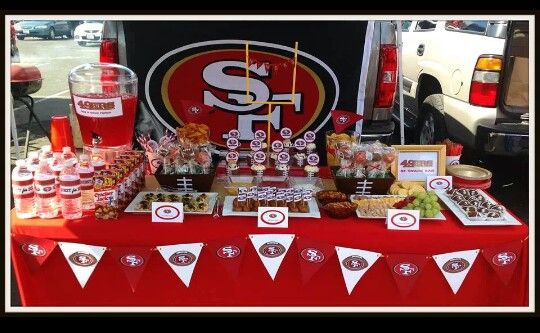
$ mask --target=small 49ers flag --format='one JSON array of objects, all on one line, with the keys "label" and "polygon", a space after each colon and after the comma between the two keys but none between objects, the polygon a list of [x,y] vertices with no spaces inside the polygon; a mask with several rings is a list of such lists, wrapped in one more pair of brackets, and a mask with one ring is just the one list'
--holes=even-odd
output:
[{"label": "small 49ers flag", "polygon": [[115,247],[111,249],[111,254],[116,262],[119,264],[126,276],[133,292],[135,292],[136,287],[148,262],[152,252],[152,248],[148,247]]},{"label": "small 49ers flag", "polygon": [[478,249],[474,249],[472,250],[460,251],[435,255],[432,256],[451,288],[455,295],[459,290],[468,273],[472,267],[480,250]]},{"label": "small 49ers flag", "polygon": [[247,239],[246,237],[236,237],[238,238],[227,240],[219,240],[208,242],[208,248],[212,254],[221,265],[230,273],[232,278],[236,279],[238,276],[242,261],[245,251],[245,246]]},{"label": "small 49ers flag", "polygon": [[385,256],[390,270],[398,288],[402,296],[406,296],[412,289],[416,281],[422,272],[425,265],[429,257],[421,254],[387,254]]},{"label": "small 49ers flag", "polygon": [[200,102],[189,100],[180,100],[181,108],[181,112],[184,116],[186,123],[208,124],[210,120],[210,115],[213,111],[213,107],[211,107]]},{"label": "small 49ers flag", "polygon": [[59,242],[59,246],[63,253],[65,258],[76,277],[82,288],[84,288],[95,269],[107,247],[89,245],[77,243]]},{"label": "small 49ers flag", "polygon": [[497,246],[482,249],[482,254],[486,260],[497,274],[504,284],[508,285],[514,273],[522,248],[522,241],[518,240],[513,242]]},{"label": "small 49ers flag", "polygon": [[295,237],[295,234],[255,234],[249,236],[256,251],[272,280],[275,280],[276,275],[283,260]]},{"label": "small 49ers flag", "polygon": [[308,283],[311,279],[330,259],[335,253],[335,249],[333,245],[301,237],[297,237],[298,259],[300,264],[300,268],[302,279],[302,283],[304,284]]},{"label": "small 49ers flag", "polygon": [[37,238],[30,236],[15,234],[13,234],[12,237],[15,242],[11,245],[20,249],[24,253],[26,258],[29,263],[32,270],[36,269],[44,263],[56,246],[56,242],[52,240],[41,238]]},{"label": "small 49ers flag", "polygon": [[334,131],[339,134],[344,131],[349,127],[356,123],[358,121],[363,119],[363,116],[353,112],[345,111],[336,109],[331,111],[331,115],[334,127]]},{"label": "small 49ers flag", "polygon": [[336,246],[335,248],[348,293],[350,295],[359,281],[363,276],[381,256],[381,253],[379,253],[363,250]]},{"label": "small 49ers flag", "polygon": [[204,244],[202,243],[191,243],[187,244],[180,244],[164,246],[156,246],[163,258],[175,273],[185,285],[187,287],[189,287],[191,279],[201,251]]}]

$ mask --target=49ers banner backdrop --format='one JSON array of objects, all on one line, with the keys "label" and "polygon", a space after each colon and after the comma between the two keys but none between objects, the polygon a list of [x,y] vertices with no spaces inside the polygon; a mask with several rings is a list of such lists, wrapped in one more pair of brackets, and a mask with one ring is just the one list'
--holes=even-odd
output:
[{"label": "49ers banner backdrop", "polygon": [[[249,93],[254,102],[280,102],[292,100],[292,72],[295,42],[299,41],[294,104],[286,105],[276,104],[271,107],[271,142],[279,137],[279,130],[284,127],[292,128],[292,140],[309,130],[322,133],[331,129],[330,110],[336,109],[355,110],[359,114],[363,114],[363,103],[358,103],[364,94],[360,87],[360,75],[363,70],[363,57],[368,21],[191,21],[181,22],[185,28],[178,30],[178,24],[165,21],[151,22],[154,28],[167,32],[167,38],[160,40],[159,47],[155,47],[155,38],[147,27],[148,22],[124,21],[124,28],[132,32],[126,38],[137,36],[137,41],[126,41],[126,45],[137,45],[137,57],[128,60],[128,66],[135,71],[139,78],[139,96],[140,104],[136,122],[138,132],[149,132],[157,137],[162,135],[162,128],[174,129],[188,120],[183,111],[183,101],[188,100],[204,104],[214,110],[209,124],[211,141],[224,148],[229,129],[237,128],[240,132],[239,140],[243,143],[253,139],[256,130],[267,130],[268,105],[246,103],[245,43],[249,41]],[[318,135],[317,147],[324,147],[324,135]]]}]

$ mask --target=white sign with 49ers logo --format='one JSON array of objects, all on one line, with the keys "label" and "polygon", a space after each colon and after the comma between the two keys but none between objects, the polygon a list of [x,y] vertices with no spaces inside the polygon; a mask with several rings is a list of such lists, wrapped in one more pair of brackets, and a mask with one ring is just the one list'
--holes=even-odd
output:
[{"label": "white sign with 49ers logo", "polygon": [[274,280],[281,264],[295,236],[294,234],[258,234],[256,235],[249,235],[253,245],[262,262],[273,281]]},{"label": "white sign with 49ers logo", "polygon": [[199,258],[200,253],[204,243],[190,243],[188,244],[180,244],[165,246],[158,246],[157,248],[164,259],[171,268],[186,286],[189,287],[192,275]]},{"label": "white sign with 49ers logo", "polygon": [[59,246],[63,253],[68,263],[76,277],[82,288],[84,288],[106,249],[105,247],[88,245],[79,243],[59,242]]},{"label": "white sign with 49ers logo", "polygon": [[479,252],[478,248],[473,250],[461,251],[434,255],[433,258],[449,284],[454,294],[458,292],[465,278],[472,267]]},{"label": "white sign with 49ers logo", "polygon": [[258,227],[267,228],[288,228],[288,207],[258,207]]},{"label": "white sign with 49ers logo", "polygon": [[364,274],[368,271],[381,255],[381,253],[374,252],[358,249],[349,248],[336,246],[335,248],[348,293],[350,295],[357,284]]}]

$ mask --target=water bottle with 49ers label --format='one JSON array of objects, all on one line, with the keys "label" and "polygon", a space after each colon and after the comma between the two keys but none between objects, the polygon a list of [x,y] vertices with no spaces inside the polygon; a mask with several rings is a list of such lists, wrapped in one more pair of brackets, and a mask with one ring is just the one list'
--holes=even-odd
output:
[{"label": "water bottle with 49ers label", "polygon": [[31,218],[36,216],[36,209],[34,195],[33,178],[32,173],[26,166],[26,162],[23,160],[16,160],[16,166],[13,171],[12,176],[12,188],[16,213],[17,217],[22,219]]},{"label": "water bottle with 49ers label", "polygon": [[41,160],[34,176],[34,187],[36,198],[37,213],[39,217],[44,219],[57,217],[59,210],[58,204],[56,199],[55,178],[53,171],[46,160]]},{"label": "water bottle with 49ers label", "polygon": [[61,206],[62,214],[65,219],[78,219],[82,217],[82,209],[81,186],[80,176],[79,175],[72,160],[64,161],[64,167],[60,174],[59,180],[60,184]]},{"label": "water bottle with 49ers label", "polygon": [[82,210],[90,210],[95,209],[94,196],[94,183],[93,179],[94,175],[94,169],[91,163],[89,156],[84,154],[79,157],[79,163],[77,166],[77,170],[79,174],[81,183],[81,190]]}]

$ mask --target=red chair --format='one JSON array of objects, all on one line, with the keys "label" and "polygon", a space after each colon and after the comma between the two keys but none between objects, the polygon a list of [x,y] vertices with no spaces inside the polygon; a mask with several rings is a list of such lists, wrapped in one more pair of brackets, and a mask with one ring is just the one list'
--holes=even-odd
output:
[{"label": "red chair", "polygon": [[30,112],[27,124],[27,128],[25,146],[25,155],[27,157],[29,141],[30,127],[33,117],[41,129],[46,135],[50,142],[50,135],[42,125],[34,112],[34,100],[30,95],[40,90],[42,83],[42,78],[41,73],[37,67],[29,64],[13,63],[11,66],[11,90],[14,100],[18,100],[26,106]]}]

